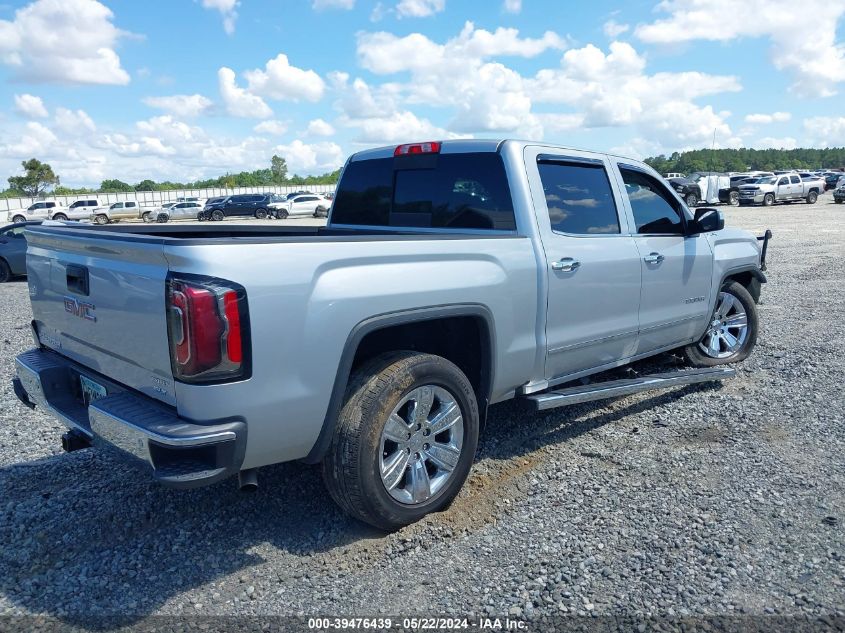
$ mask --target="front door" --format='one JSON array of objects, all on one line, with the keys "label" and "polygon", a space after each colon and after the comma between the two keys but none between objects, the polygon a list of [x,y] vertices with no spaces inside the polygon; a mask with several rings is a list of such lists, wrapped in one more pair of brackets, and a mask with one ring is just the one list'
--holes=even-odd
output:
[{"label": "front door", "polygon": [[623,214],[621,202],[610,183],[607,160],[602,156],[579,152],[527,147],[525,151],[532,196],[545,255],[548,294],[546,328],[547,347],[546,378],[553,380],[612,364],[631,356],[636,348],[641,279],[639,255]]},{"label": "front door", "polygon": [[711,305],[712,267],[712,251],[705,235],[686,235],[687,222],[691,219],[682,202],[655,177],[636,167],[619,164],[620,174],[626,190],[626,202],[631,214],[635,242],[639,253],[642,276],[642,289],[639,316],[640,327],[638,355],[687,343],[703,333],[709,315],[707,306]]}]

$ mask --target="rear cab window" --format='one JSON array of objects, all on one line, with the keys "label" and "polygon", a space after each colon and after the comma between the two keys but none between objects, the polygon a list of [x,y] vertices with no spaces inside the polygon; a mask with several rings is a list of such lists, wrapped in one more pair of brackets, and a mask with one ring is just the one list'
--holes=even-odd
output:
[{"label": "rear cab window", "polygon": [[331,223],[337,225],[465,230],[469,229],[514,231],[516,227],[512,199],[502,159],[497,152],[469,152],[414,155],[351,161],[345,169],[334,200]]}]

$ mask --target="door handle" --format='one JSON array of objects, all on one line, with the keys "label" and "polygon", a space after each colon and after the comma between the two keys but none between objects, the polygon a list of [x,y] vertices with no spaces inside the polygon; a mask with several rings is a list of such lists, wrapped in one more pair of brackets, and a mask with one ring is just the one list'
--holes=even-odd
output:
[{"label": "door handle", "polygon": [[551,266],[552,270],[562,272],[571,272],[579,268],[581,264],[579,261],[567,257],[562,259],[558,261],[552,262]]},{"label": "door handle", "polygon": [[643,258],[646,263],[653,264],[657,264],[662,262],[665,258],[663,255],[656,252],[653,252]]}]

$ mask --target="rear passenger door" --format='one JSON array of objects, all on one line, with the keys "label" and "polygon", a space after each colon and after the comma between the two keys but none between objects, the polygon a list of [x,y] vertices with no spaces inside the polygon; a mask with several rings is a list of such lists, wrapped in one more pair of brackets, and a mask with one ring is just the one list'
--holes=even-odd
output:
[{"label": "rear passenger door", "polygon": [[526,164],[534,207],[545,254],[545,273],[548,290],[546,329],[547,346],[546,378],[552,380],[609,365],[634,354],[637,344],[641,280],[639,253],[629,232],[618,190],[611,185],[609,164],[604,156],[580,152],[534,147],[526,147]]},{"label": "rear passenger door", "polygon": [[790,180],[790,190],[792,199],[799,199],[804,197],[804,185],[802,179],[798,175],[789,176]]},{"label": "rear passenger door", "polygon": [[713,260],[712,251],[706,237],[700,234],[687,235],[687,222],[691,219],[685,206],[671,190],[663,185],[662,181],[638,166],[618,163],[619,174],[625,189],[625,205],[628,211],[633,238],[639,253],[642,276],[642,288],[639,312],[639,341],[637,355],[688,343],[703,333],[709,313]]}]

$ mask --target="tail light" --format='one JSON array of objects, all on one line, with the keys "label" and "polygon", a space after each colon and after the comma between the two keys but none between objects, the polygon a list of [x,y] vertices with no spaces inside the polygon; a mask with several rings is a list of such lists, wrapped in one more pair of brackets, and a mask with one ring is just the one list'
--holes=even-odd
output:
[{"label": "tail light", "polygon": [[247,299],[245,290],[240,286],[219,279],[196,276],[181,275],[168,278],[167,286],[167,308],[172,370],[175,379],[183,382],[204,384],[243,380],[250,376],[250,343]]},{"label": "tail light", "polygon": [[412,154],[435,154],[440,152],[441,144],[440,142],[425,142],[421,143],[407,144],[397,146],[394,152],[394,157]]}]

